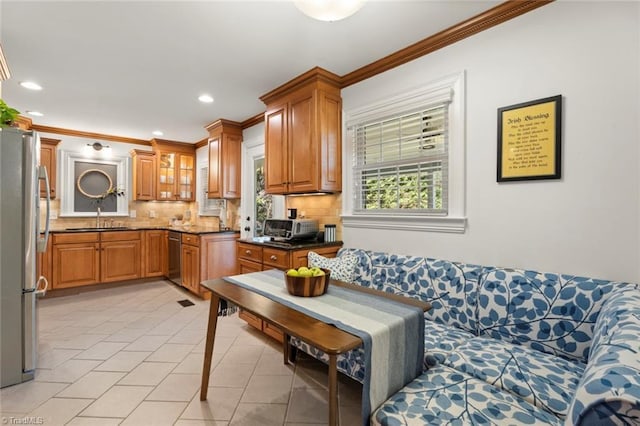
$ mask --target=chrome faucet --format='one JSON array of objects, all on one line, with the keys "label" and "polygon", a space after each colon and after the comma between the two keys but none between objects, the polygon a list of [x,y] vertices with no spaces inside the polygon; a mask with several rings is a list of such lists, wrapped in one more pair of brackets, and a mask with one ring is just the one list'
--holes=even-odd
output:
[{"label": "chrome faucet", "polygon": [[100,220],[101,208],[99,207],[97,207],[96,222],[96,228],[100,228]]}]

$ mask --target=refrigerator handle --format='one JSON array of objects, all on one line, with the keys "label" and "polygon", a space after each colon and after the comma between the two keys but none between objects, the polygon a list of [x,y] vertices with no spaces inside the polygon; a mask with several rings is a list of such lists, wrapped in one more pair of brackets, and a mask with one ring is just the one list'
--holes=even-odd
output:
[{"label": "refrigerator handle", "polygon": [[[47,171],[45,166],[39,166],[39,172],[38,179],[44,179],[45,183],[46,193],[46,211],[45,234],[43,239],[38,238],[37,249],[38,252],[45,252],[47,245],[49,237],[50,229],[50,206],[51,202],[50,189],[50,184]],[[39,222],[39,217],[35,219]],[[39,224],[37,227],[39,233]]]}]

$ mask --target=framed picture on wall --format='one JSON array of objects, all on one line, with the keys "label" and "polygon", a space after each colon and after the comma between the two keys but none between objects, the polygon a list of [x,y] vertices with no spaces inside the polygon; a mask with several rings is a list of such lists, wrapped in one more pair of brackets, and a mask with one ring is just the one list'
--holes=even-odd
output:
[{"label": "framed picture on wall", "polygon": [[497,164],[497,182],[529,180],[556,179],[561,179],[561,131],[562,95],[555,96],[504,107],[498,109],[498,141]]}]

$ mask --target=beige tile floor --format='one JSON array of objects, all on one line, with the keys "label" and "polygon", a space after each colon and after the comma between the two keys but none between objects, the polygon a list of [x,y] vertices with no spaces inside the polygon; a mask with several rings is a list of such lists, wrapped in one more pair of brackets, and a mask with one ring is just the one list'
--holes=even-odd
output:
[{"label": "beige tile floor", "polygon": [[[307,426],[327,424],[328,418],[326,365],[302,355],[295,366],[283,365],[280,345],[247,325],[236,316],[219,318],[208,399],[201,403],[199,395],[207,317],[209,303],[195,298],[169,282],[159,281],[39,300],[38,309],[39,339],[39,360],[35,380],[2,389],[0,393],[1,424],[86,425],[188,425]],[[342,375],[338,380],[341,425],[359,425],[361,385]],[[195,301],[195,306],[183,307],[176,302],[183,299]]]}]

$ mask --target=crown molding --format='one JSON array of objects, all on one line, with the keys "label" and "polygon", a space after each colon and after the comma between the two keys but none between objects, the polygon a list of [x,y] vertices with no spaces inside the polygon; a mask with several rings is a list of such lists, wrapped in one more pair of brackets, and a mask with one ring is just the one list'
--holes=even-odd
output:
[{"label": "crown molding", "polygon": [[241,126],[243,130],[258,124],[264,121],[264,112],[262,112],[241,122]]},{"label": "crown molding", "polygon": [[146,140],[124,137],[105,134],[75,130],[43,125],[34,124],[30,127],[34,130],[41,132],[63,135],[81,137],[92,138],[111,141],[112,142],[118,142],[136,144],[148,146],[151,146],[151,142]]},{"label": "crown molding", "polygon": [[24,130],[31,130],[33,127],[32,119],[28,117],[25,117],[20,115],[14,120],[18,125],[18,127]]},{"label": "crown molding", "polygon": [[210,132],[218,128],[219,127],[224,127],[239,128],[241,127],[241,123],[230,120],[224,119],[219,119],[215,121],[206,125],[205,129]]},{"label": "crown molding", "polygon": [[486,11],[435,34],[396,52],[342,76],[341,81],[341,87],[344,88],[384,72],[447,46],[521,15],[550,3],[555,0],[509,0]]},{"label": "crown molding", "polygon": [[208,145],[208,138],[205,138],[195,143],[195,148],[197,149]]},{"label": "crown molding", "polygon": [[263,103],[268,104],[274,100],[292,92],[310,83],[317,82],[323,82],[339,89],[341,86],[341,77],[331,72],[320,67],[317,66],[263,95],[259,98]]},{"label": "crown molding", "polygon": [[[330,81],[334,83],[338,82],[340,87],[344,88],[379,74],[445,47],[533,10],[553,2],[555,0],[507,0],[507,1],[460,23],[454,25],[442,31],[342,76],[336,79],[334,74],[317,67],[264,95],[260,99],[264,102],[276,95],[293,90],[300,85],[300,80],[304,80],[318,70],[326,71],[331,76]],[[265,116],[261,113],[242,122],[242,129],[250,127],[263,121]]]}]

